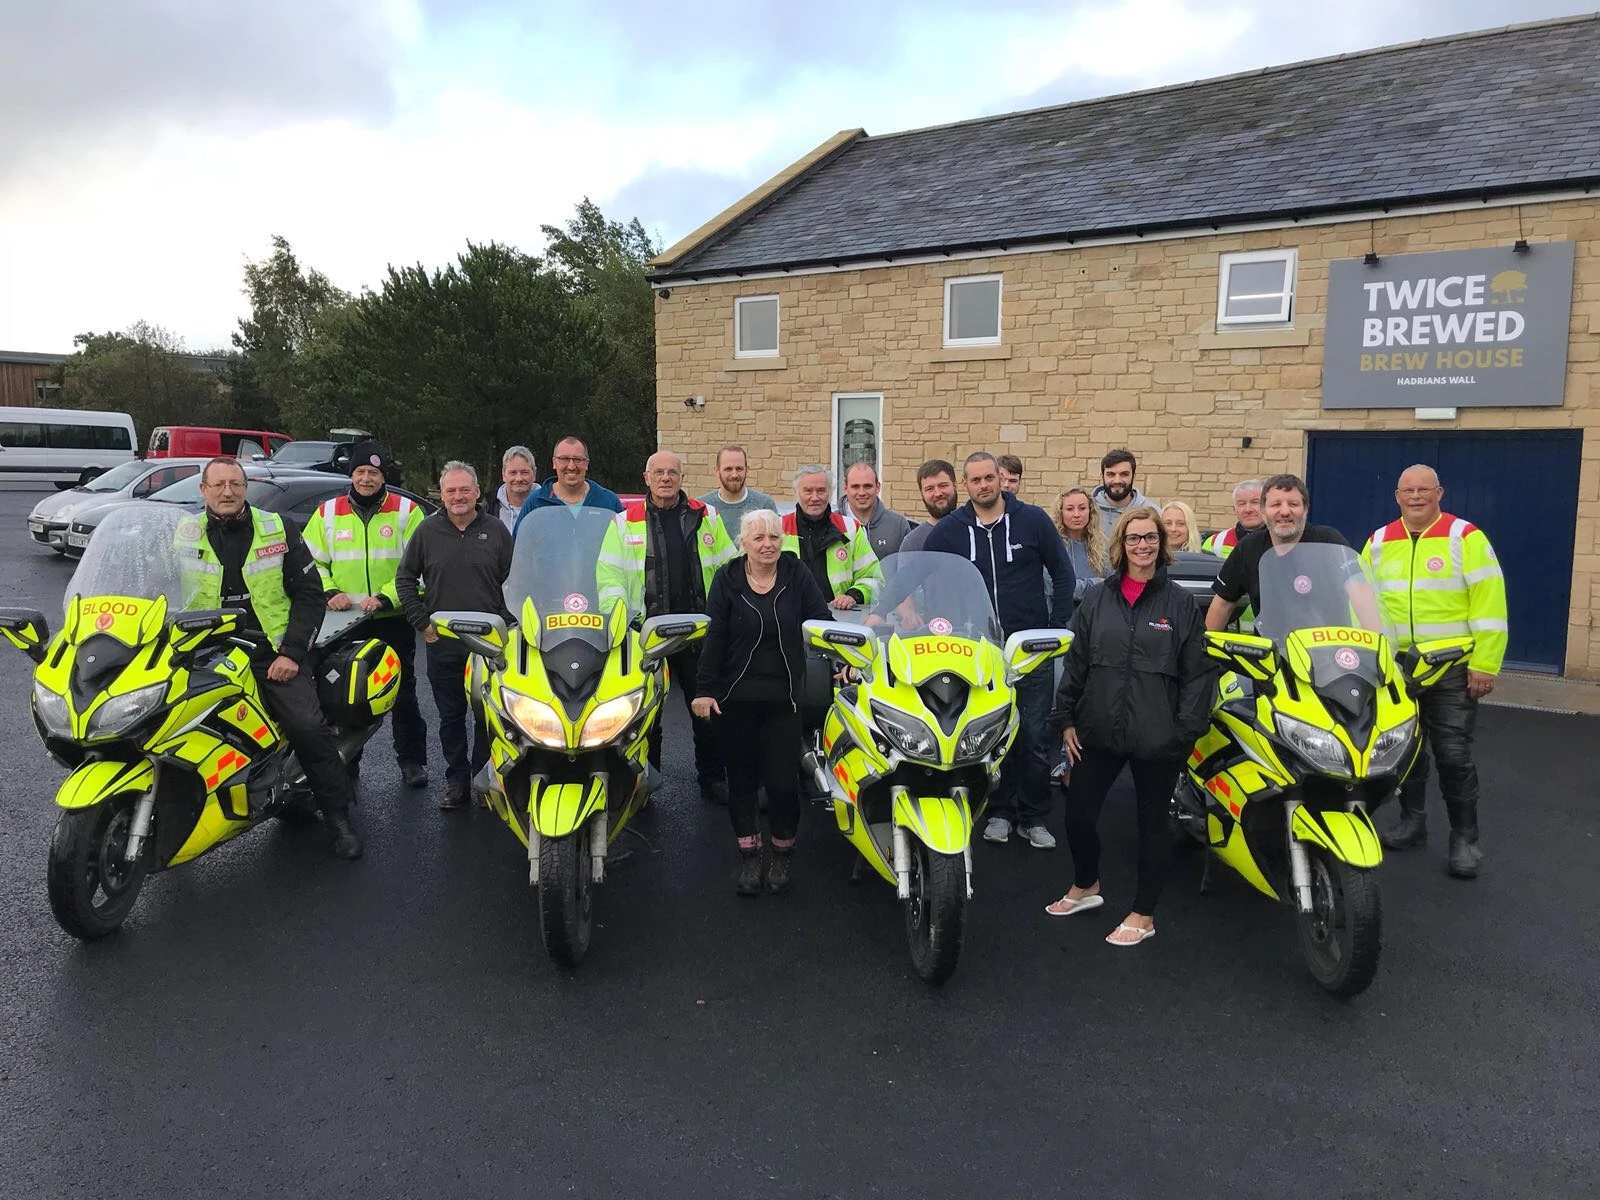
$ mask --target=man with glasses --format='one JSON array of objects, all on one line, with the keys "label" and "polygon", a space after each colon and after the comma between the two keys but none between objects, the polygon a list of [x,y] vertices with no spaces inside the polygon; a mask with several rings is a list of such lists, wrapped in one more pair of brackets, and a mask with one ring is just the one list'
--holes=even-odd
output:
[{"label": "man with glasses", "polygon": [[[1372,533],[1363,552],[1377,578],[1381,603],[1403,649],[1434,638],[1472,636],[1475,648],[1466,662],[1451,667],[1439,682],[1418,697],[1419,719],[1434,759],[1451,828],[1447,869],[1455,878],[1475,879],[1480,863],[1477,816],[1479,782],[1471,751],[1478,704],[1493,688],[1505,654],[1508,632],[1504,578],[1492,546],[1480,528],[1440,509],[1444,490],[1433,468],[1418,463],[1401,473],[1395,495],[1401,518]],[[1379,836],[1385,846],[1396,851],[1420,847],[1426,843],[1425,798],[1428,764],[1424,751],[1400,788],[1401,819],[1395,830]]]},{"label": "man with glasses", "polygon": [[622,502],[614,492],[588,479],[587,474],[589,457],[585,443],[575,436],[568,436],[557,442],[551,457],[555,474],[531,493],[523,503],[517,517],[517,525],[526,514],[534,509],[559,505],[571,507],[594,507],[616,512],[622,512]]},{"label": "man with glasses", "polygon": [[[715,507],[688,497],[682,488],[683,460],[673,451],[661,450],[649,457],[644,474],[647,499],[628,503],[607,532],[600,559],[600,595],[627,595],[631,609],[648,617],[669,613],[704,613],[711,581],[718,568],[734,557],[734,550]],[[712,803],[727,804],[725,772],[710,721],[693,720],[696,771],[702,797]],[[699,662],[699,647],[692,647],[668,658],[669,675],[688,707],[694,698]],[[658,719],[649,733],[649,763],[660,776],[662,722]]]},{"label": "man with glasses", "polygon": [[232,457],[209,460],[201,472],[200,489],[205,509],[180,521],[176,534],[185,609],[230,608],[244,611],[238,627],[259,632],[268,640],[250,656],[260,695],[303,766],[332,839],[333,854],[342,859],[358,859],[364,848],[349,819],[354,789],[320,705],[313,675],[313,646],[324,616],[323,587],[311,553],[300,533],[277,514],[256,509],[247,502],[247,481],[242,466]]}]

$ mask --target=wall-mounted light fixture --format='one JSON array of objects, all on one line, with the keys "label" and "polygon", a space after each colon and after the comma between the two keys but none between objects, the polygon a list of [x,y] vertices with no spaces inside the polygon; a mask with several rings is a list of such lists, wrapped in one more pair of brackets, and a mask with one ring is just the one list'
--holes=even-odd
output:
[{"label": "wall-mounted light fixture", "polygon": [[1530,251],[1530,246],[1526,239],[1519,237],[1513,244],[1512,249],[1514,253],[1525,254]]},{"label": "wall-mounted light fixture", "polygon": [[1369,250],[1365,255],[1363,261],[1364,265],[1369,266],[1377,266],[1380,262],[1380,256],[1374,251]]}]

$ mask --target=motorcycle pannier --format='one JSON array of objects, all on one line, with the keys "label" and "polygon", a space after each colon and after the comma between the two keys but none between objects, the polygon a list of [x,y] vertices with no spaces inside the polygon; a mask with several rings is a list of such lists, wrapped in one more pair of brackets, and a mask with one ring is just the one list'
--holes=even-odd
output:
[{"label": "motorcycle pannier", "polygon": [[393,707],[399,690],[401,665],[395,652],[379,639],[343,644],[324,655],[317,672],[317,690],[325,718],[332,726],[357,727],[374,723]]}]

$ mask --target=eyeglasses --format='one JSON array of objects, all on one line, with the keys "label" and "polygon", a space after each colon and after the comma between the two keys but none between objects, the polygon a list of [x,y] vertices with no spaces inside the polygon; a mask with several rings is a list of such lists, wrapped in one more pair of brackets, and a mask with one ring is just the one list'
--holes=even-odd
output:
[{"label": "eyeglasses", "polygon": [[1157,530],[1145,534],[1133,533],[1124,534],[1124,544],[1130,546],[1140,544],[1154,545],[1159,544],[1161,535]]},{"label": "eyeglasses", "polygon": [[588,461],[587,457],[573,456],[557,456],[552,460],[556,463],[570,465],[582,465]]}]

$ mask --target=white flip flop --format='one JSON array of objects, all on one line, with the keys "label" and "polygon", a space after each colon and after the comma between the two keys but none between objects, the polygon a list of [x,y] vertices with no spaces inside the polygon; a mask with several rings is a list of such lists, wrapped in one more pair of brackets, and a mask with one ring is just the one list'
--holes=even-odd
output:
[{"label": "white flip flop", "polygon": [[[1093,895],[1081,897],[1076,900],[1070,900],[1065,896],[1045,908],[1046,913],[1053,917],[1064,917],[1103,906],[1104,901],[1103,896],[1097,893]],[[1064,903],[1068,905],[1064,910],[1056,911],[1055,906]]]},{"label": "white flip flop", "polygon": [[[1106,938],[1107,944],[1120,948],[1130,948],[1154,937],[1156,932],[1154,928],[1145,929],[1122,923]],[[1124,930],[1140,934],[1136,940],[1130,941],[1119,941],[1113,940],[1114,935]]]}]

